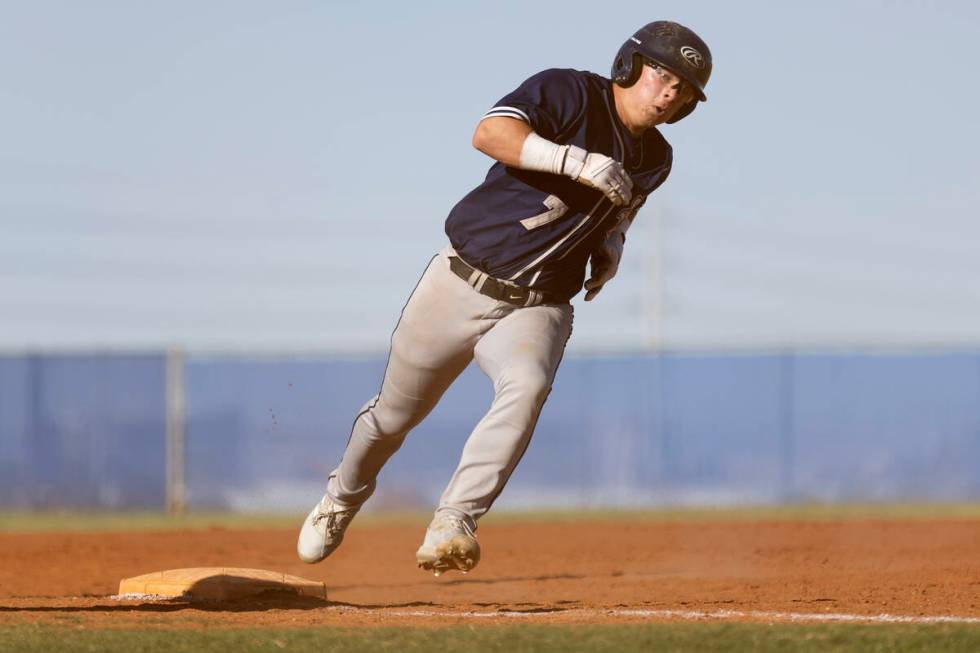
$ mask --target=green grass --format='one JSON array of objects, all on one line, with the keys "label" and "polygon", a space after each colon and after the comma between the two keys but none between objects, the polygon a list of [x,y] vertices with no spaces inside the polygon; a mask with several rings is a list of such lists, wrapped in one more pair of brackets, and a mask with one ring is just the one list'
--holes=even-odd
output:
[{"label": "green grass", "polygon": [[[708,508],[675,508],[632,510],[568,510],[493,512],[480,523],[574,522],[585,521],[663,521],[668,522],[762,520],[791,521],[795,520],[888,519],[980,519],[980,504],[801,504],[784,506],[759,506]],[[304,514],[248,514],[201,512],[191,512],[178,516],[169,516],[161,512],[109,512],[41,511],[37,512],[0,512],[0,532],[163,530],[222,528],[235,529],[275,528],[296,528],[302,521]],[[358,528],[396,524],[426,524],[431,514],[427,511],[388,513],[366,511],[357,517]]]},{"label": "green grass", "polygon": [[614,651],[618,653],[634,651],[799,651],[913,651],[974,652],[980,649],[980,628],[960,625],[775,625],[753,624],[644,624],[640,625],[566,626],[521,625],[399,629],[395,628],[331,629],[327,628],[178,630],[172,629],[93,629],[34,625],[0,627],[0,650],[8,653],[62,651],[98,651],[134,653],[145,651],[247,653],[253,651],[331,652],[384,651],[403,653],[427,651],[450,652],[561,653]]}]

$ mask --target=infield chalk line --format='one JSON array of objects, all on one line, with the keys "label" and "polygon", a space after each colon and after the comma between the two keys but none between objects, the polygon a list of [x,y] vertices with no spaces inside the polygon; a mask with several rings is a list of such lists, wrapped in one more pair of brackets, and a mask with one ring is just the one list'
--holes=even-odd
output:
[{"label": "infield chalk line", "polygon": [[[948,623],[959,624],[980,624],[980,618],[950,615],[932,616],[910,616],[883,614],[867,615],[840,613],[803,613],[768,611],[743,611],[729,610],[707,611],[681,610],[649,610],[627,609],[592,610],[569,609],[543,612],[537,611],[462,612],[442,611],[399,611],[377,610],[385,615],[400,616],[448,618],[489,618],[500,617],[529,618],[560,615],[583,616],[611,616],[665,618],[676,618],[690,620],[716,620],[753,619],[794,622],[852,622],[930,624]],[[341,607],[337,610],[359,612],[357,608]]]},{"label": "infield chalk line", "polygon": [[[951,615],[923,616],[911,616],[884,614],[866,615],[843,613],[798,613],[794,612],[719,610],[715,611],[626,609],[558,609],[543,611],[504,610],[500,611],[444,611],[367,609],[347,606],[328,606],[323,609],[337,612],[376,613],[392,616],[442,618],[518,618],[529,619],[559,615],[585,617],[606,616],[665,618],[691,620],[727,620],[748,619],[790,622],[886,623],[925,624],[980,624],[980,617],[971,617]],[[126,601],[138,600],[149,601],[182,601],[187,599],[145,594],[124,594],[107,597],[113,600]]]}]

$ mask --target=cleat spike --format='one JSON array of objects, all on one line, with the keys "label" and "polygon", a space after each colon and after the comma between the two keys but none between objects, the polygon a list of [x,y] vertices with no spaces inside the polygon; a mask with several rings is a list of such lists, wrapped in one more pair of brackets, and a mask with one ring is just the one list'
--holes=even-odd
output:
[{"label": "cleat spike", "polygon": [[415,555],[420,568],[432,570],[436,577],[445,572],[454,570],[466,573],[471,570],[480,562],[480,548],[473,531],[463,519],[438,513],[427,528],[424,542]]}]

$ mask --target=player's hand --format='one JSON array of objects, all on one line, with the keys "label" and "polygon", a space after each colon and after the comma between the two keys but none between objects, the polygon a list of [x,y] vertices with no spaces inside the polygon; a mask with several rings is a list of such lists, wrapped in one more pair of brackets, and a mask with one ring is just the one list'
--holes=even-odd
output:
[{"label": "player's hand", "polygon": [[585,301],[591,301],[599,293],[603,286],[617,274],[620,261],[622,257],[625,236],[621,231],[615,230],[609,234],[605,240],[591,255],[591,275],[584,285],[586,290]]},{"label": "player's hand", "polygon": [[601,191],[611,202],[618,206],[628,205],[632,197],[633,181],[619,162],[603,154],[588,152],[574,145],[569,147],[563,167],[563,173],[578,182]]}]

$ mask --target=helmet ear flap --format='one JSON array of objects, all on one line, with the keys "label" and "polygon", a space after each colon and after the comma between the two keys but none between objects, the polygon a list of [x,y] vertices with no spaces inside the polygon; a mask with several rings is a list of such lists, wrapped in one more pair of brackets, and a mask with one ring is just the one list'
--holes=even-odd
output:
[{"label": "helmet ear flap", "polygon": [[633,53],[631,56],[631,64],[629,70],[629,76],[627,82],[623,85],[627,87],[634,85],[638,81],[643,69],[643,63],[639,54]]},{"label": "helmet ear flap", "polygon": [[612,68],[612,78],[615,83],[623,87],[629,87],[636,83],[642,71],[642,63],[639,55],[626,45],[619,52],[614,61]]}]

